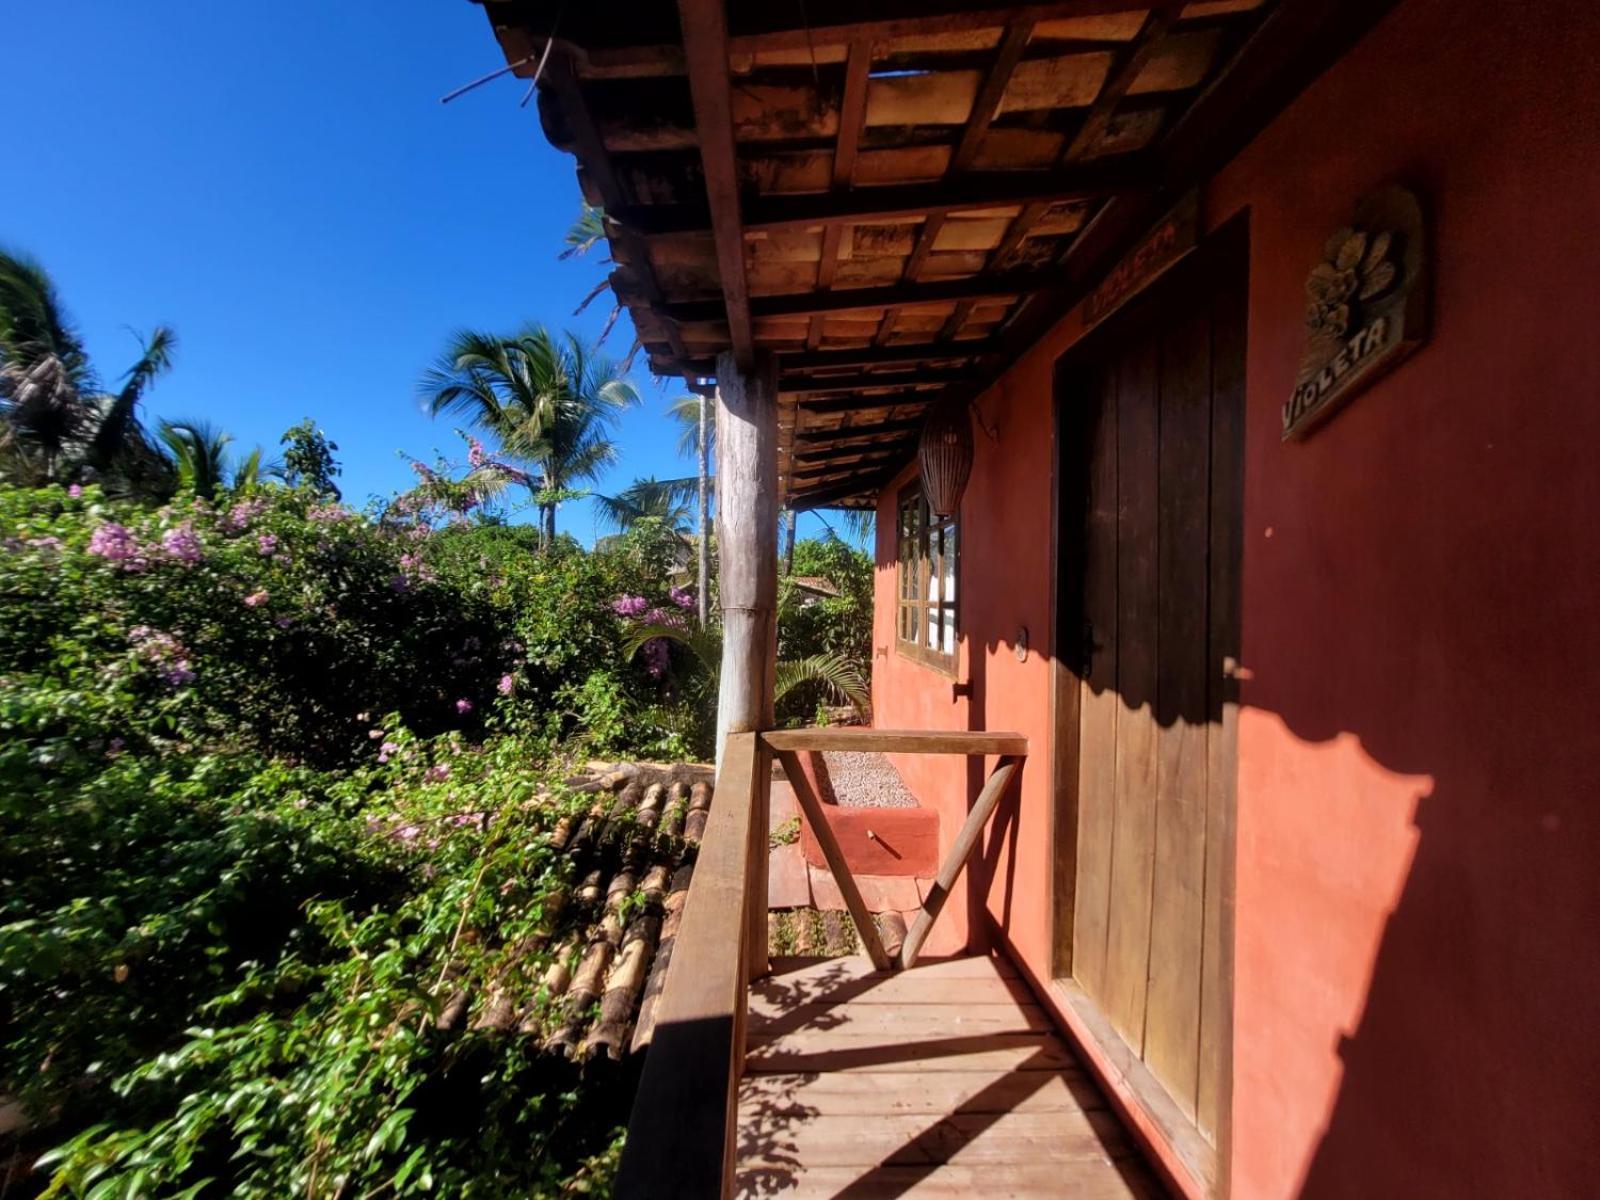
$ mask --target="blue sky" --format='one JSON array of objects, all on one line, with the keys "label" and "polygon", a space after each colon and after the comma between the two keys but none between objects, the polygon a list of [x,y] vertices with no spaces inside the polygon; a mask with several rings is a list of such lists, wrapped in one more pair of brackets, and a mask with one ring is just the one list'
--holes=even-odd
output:
[{"label": "blue sky", "polygon": [[[605,269],[598,259],[556,260],[580,201],[572,159],[545,143],[534,106],[517,107],[526,85],[508,76],[443,106],[441,95],[504,63],[481,7],[466,0],[302,0],[257,6],[195,1],[56,0],[6,6],[6,89],[13,149],[0,159],[0,242],[39,257],[53,275],[102,373],[115,376],[137,355],[132,329],[170,323],[181,338],[176,366],[151,392],[146,418],[207,416],[248,446],[275,447],[284,428],[311,415],[339,445],[345,494],[354,503],[407,486],[412,474],[399,453],[461,455],[451,421],[429,419],[415,400],[416,378],[457,326],[509,331],[528,319],[596,337],[610,308],[604,296],[579,318],[571,312]],[[598,490],[615,491],[637,476],[689,474],[663,410],[679,391],[635,370],[644,403],[621,426],[622,462]],[[587,542],[596,531],[588,503],[565,505],[559,524]],[[633,342],[625,314],[604,348],[619,359]],[[804,516],[801,536],[821,526]]]}]

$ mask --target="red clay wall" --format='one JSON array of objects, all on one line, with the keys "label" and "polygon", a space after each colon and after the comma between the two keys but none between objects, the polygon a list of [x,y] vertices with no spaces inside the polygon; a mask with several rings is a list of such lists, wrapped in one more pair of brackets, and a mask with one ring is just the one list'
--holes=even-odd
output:
[{"label": "red clay wall", "polygon": [[[1239,738],[1233,1195],[1240,1200],[1292,1197],[1546,1197],[1592,1195],[1600,1080],[1600,788],[1596,788],[1600,548],[1600,301],[1600,19],[1587,6],[1546,0],[1509,6],[1406,0],[1338,66],[1314,85],[1207,188],[1207,224],[1250,210],[1251,260],[1243,604],[1244,683]],[[1003,812],[974,882],[975,943],[989,924],[1039,982],[1049,978],[1051,364],[1079,329],[1071,316],[982,399],[977,461],[963,510],[961,666],[972,700],[951,699],[951,681],[898,656],[893,648],[893,490],[880,510],[874,699],[880,726],[1019,729],[1033,740],[1019,800]],[[1364,192],[1396,179],[1418,188],[1432,206],[1435,295],[1432,342],[1301,445],[1280,445],[1277,417],[1301,352],[1302,283],[1324,240]],[[900,762],[908,784],[955,830],[975,781],[946,761]],[[1034,646],[1025,664],[1012,653],[1019,626]]]}]

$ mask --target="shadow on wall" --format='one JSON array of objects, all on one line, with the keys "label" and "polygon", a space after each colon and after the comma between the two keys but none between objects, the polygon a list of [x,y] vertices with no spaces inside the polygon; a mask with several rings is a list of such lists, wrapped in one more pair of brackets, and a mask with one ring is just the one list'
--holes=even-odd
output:
[{"label": "shadow on wall", "polygon": [[[1554,1197],[1592,1195],[1600,1142],[1596,1089],[1600,1076],[1600,815],[1593,764],[1600,752],[1593,566],[1599,532],[1592,462],[1575,448],[1600,438],[1593,405],[1576,414],[1548,374],[1567,358],[1560,302],[1546,299],[1522,342],[1486,352],[1442,295],[1434,342],[1305,443],[1280,449],[1269,411],[1249,414],[1247,514],[1261,514],[1244,528],[1243,661],[1252,673],[1240,696],[1235,1146],[1251,1175],[1237,1195],[1321,1198]],[[1012,696],[990,694],[988,664],[1014,652],[1012,606],[1046,585],[999,562],[962,568],[986,586],[965,610],[975,729],[1014,723]],[[1017,882],[1012,873],[1023,817],[1014,794],[999,812],[972,867],[968,905],[977,930],[986,905],[1009,928]],[[1208,722],[1205,705],[1112,677],[1122,710],[1152,712],[1161,727]],[[1499,382],[1520,376],[1530,382],[1510,405]],[[1421,429],[1404,425],[1426,411],[1440,416]]]},{"label": "shadow on wall", "polygon": [[[1239,1136],[1288,1141],[1265,1155],[1305,1198],[1559,1197],[1590,1195],[1600,1154],[1595,1089],[1600,1078],[1600,885],[1594,666],[1600,659],[1594,628],[1558,617],[1587,588],[1569,550],[1595,540],[1570,514],[1564,523],[1510,510],[1492,527],[1442,520],[1448,489],[1421,505],[1416,490],[1430,484],[1409,478],[1360,498],[1332,497],[1297,530],[1247,530],[1247,560],[1262,570],[1246,594],[1245,660],[1254,672],[1242,695],[1238,968],[1243,1019],[1239,1044],[1287,1049],[1279,1077],[1238,1077],[1234,1109],[1261,1120]],[[1014,793],[1000,809],[972,866],[969,906],[976,930],[989,903],[1001,928],[1011,925],[1020,813]],[[994,636],[971,648],[973,727],[989,726],[988,657],[1014,651],[1010,639]],[[1207,718],[1144,688],[1117,691],[1125,711],[1152,710],[1163,727]],[[1325,555],[1363,546],[1370,559],[1329,570]],[[1521,469],[1539,478],[1531,434]],[[980,763],[968,777],[969,798],[982,786]],[[1277,1098],[1288,1106],[1263,1128]],[[1276,1096],[1245,1095],[1255,1085]]]}]

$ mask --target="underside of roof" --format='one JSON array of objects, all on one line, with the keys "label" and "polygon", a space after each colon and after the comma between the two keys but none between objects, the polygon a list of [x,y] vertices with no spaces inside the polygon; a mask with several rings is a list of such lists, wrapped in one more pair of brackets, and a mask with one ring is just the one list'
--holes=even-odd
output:
[{"label": "underside of roof", "polygon": [[538,78],[541,121],[551,143],[576,155],[584,198],[605,210],[616,296],[629,307],[652,369],[705,391],[724,351],[746,366],[766,352],[777,355],[780,401],[780,491],[792,507],[867,505],[910,458],[930,404],[968,402],[1082,296],[1166,207],[1234,152],[1390,5],[1382,0],[1226,0],[1138,7],[1123,0],[1073,0],[1023,5],[964,0],[694,0],[576,4],[568,0],[481,0],[515,74]]}]

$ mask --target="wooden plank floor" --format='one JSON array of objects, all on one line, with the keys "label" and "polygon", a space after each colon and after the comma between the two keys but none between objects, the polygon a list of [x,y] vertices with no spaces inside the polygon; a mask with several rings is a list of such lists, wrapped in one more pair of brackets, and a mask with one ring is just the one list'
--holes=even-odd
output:
[{"label": "wooden plank floor", "polygon": [[900,1197],[1067,1198],[1074,1200],[1152,1200],[1164,1194],[1146,1170],[1105,1101],[1008,963],[979,956],[929,963],[900,974],[877,973],[865,957],[827,959],[776,959],[772,975],[751,988],[748,1056],[739,1094],[738,1196],[894,1200]]}]

